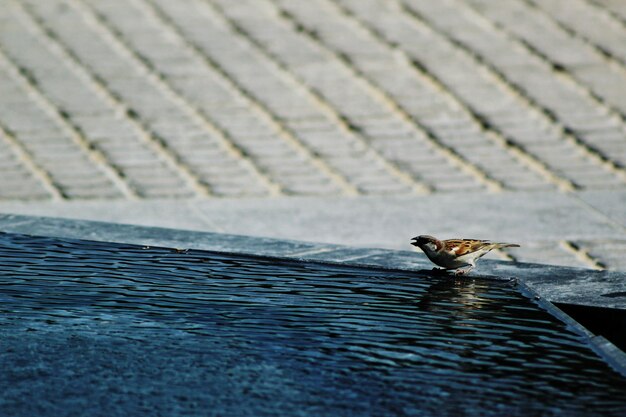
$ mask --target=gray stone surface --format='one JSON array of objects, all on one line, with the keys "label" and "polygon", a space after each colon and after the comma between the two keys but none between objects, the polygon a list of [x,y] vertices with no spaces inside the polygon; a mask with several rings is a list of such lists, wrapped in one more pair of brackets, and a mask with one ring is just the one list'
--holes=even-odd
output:
[{"label": "gray stone surface", "polygon": [[578,194],[579,198],[592,207],[605,215],[618,224],[622,226],[622,228],[626,228],[626,191],[620,191],[616,190],[611,192],[585,191]]},{"label": "gray stone surface", "polygon": [[618,2],[579,0],[566,1],[406,0],[178,0],[48,0],[9,0],[0,6],[0,212],[48,215],[263,236],[402,249],[408,235],[425,231],[446,236],[479,237],[519,241],[523,248],[498,257],[599,269],[626,270],[620,248],[626,247],[626,93],[626,17]]}]

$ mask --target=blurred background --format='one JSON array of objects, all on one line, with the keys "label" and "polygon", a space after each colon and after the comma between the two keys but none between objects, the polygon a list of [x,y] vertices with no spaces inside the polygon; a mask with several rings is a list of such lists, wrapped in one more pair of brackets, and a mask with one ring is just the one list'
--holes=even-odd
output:
[{"label": "blurred background", "polygon": [[626,271],[626,1],[615,0],[4,0],[0,4],[0,213],[43,215],[408,250],[411,237],[427,233],[442,238],[479,238],[520,243],[524,247],[490,255],[495,258]]}]

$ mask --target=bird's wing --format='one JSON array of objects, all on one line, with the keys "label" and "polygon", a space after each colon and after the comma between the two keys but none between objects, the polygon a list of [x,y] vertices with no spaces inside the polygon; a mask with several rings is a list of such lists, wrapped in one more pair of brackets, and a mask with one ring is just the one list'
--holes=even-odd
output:
[{"label": "bird's wing", "polygon": [[444,249],[454,253],[458,256],[462,256],[469,253],[475,252],[493,244],[487,240],[469,239],[452,239],[444,241]]}]

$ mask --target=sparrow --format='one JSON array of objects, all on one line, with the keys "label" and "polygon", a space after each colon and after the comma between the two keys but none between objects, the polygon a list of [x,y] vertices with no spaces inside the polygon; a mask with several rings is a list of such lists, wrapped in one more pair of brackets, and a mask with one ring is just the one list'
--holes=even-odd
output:
[{"label": "sparrow", "polygon": [[[487,240],[467,239],[458,239],[440,240],[428,235],[421,235],[411,239],[411,244],[420,248],[432,262],[446,270],[450,270],[454,269],[456,275],[462,275],[471,271],[476,265],[476,261],[493,249],[511,247],[517,247],[521,246],[517,244],[491,242]],[[468,267],[465,269],[459,269],[464,267]]]}]

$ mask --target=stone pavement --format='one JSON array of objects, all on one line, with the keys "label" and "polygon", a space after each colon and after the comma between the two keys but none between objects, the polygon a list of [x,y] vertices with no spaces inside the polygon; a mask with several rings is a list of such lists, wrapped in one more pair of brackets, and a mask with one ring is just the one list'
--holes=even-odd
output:
[{"label": "stone pavement", "polygon": [[60,216],[391,248],[407,248],[409,238],[420,233],[509,240],[523,244],[523,249],[495,255],[505,259],[626,270],[626,140],[626,3],[619,0],[294,0],[4,0],[0,10],[0,212]]}]

